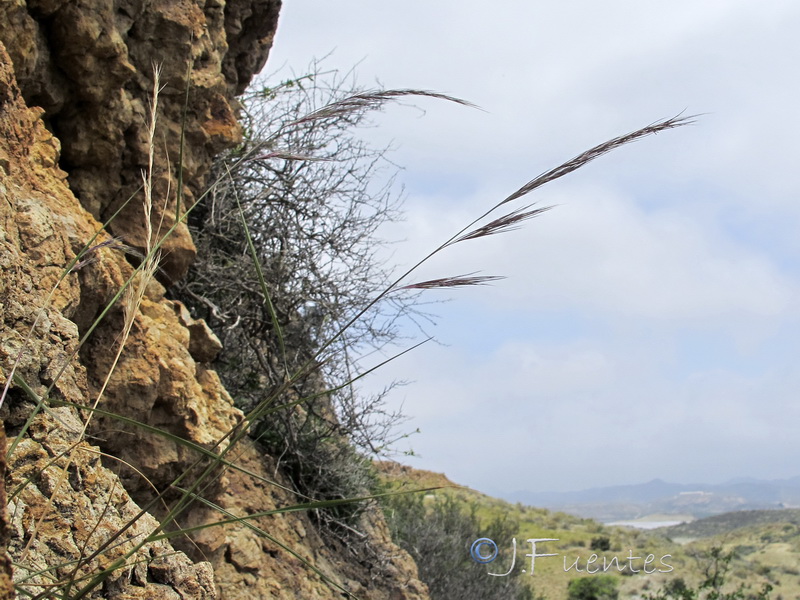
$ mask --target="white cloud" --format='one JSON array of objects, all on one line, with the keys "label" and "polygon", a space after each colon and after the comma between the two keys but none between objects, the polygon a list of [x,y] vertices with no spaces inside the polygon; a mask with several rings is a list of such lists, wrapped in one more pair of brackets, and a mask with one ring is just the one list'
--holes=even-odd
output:
[{"label": "white cloud", "polygon": [[404,389],[407,411],[418,416],[413,423],[422,427],[422,435],[412,438],[411,445],[423,457],[413,465],[446,472],[457,481],[480,489],[510,492],[519,489],[575,488],[642,481],[657,477],[687,481],[719,481],[747,473],[766,476],[790,476],[792,465],[775,457],[797,455],[800,442],[785,426],[785,421],[800,416],[797,406],[780,401],[793,388],[772,373],[748,379],[728,370],[705,373],[691,380],[677,381],[654,372],[646,356],[631,358],[624,348],[592,348],[590,344],[557,348],[518,344],[503,346],[481,363],[455,349],[437,348],[408,357],[396,368],[405,376],[412,372],[418,381]]}]

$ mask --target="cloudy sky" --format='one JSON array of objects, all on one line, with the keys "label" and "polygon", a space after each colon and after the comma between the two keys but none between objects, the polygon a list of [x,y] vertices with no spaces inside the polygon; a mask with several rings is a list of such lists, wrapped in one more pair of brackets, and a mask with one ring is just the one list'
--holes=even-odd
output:
[{"label": "cloudy sky", "polygon": [[402,459],[415,467],[444,472],[457,482],[499,495],[517,490],[566,490],[646,481],[656,477],[679,482],[720,482],[733,477],[779,478],[800,475],[800,369],[800,169],[797,58],[800,54],[800,4],[793,0],[756,3],[742,0],[643,2],[639,0],[458,1],[442,0],[374,2],[286,0],[267,72],[281,67],[302,73],[312,59],[332,53],[325,65],[346,70],[356,64],[361,84],[431,89],[467,98],[485,111],[425,100],[417,103],[425,112],[404,106],[389,108],[372,134],[379,144],[394,140],[406,190],[406,222],[387,234],[406,241],[395,246],[395,262],[411,263],[534,176],[607,139],[679,113],[702,114],[696,124],[639,141],[539,190],[531,200],[557,207],[515,232],[458,246],[426,267],[420,278],[476,272],[509,277],[490,287],[432,293],[430,299],[452,299],[434,308],[438,324],[430,330],[441,344],[428,344],[378,372],[368,384],[377,388],[394,378],[414,381],[392,396],[421,430],[409,443],[419,457]]}]

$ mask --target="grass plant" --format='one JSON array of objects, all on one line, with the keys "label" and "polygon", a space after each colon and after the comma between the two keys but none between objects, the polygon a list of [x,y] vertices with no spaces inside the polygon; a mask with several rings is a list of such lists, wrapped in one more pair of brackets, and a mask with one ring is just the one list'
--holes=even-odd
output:
[{"label": "grass plant", "polygon": [[[571,172],[618,147],[655,133],[691,123],[691,118],[677,117],[661,121],[604,143],[531,180],[439,245],[373,298],[318,347],[317,351],[297,368],[291,368],[284,359],[284,379],[209,449],[156,427],[102,409],[103,395],[135,322],[141,302],[158,269],[161,247],[177,227],[210,192],[201,195],[192,206],[183,205],[182,184],[177,188],[178,210],[174,224],[164,232],[161,225],[153,230],[152,218],[156,128],[160,79],[156,69],[148,134],[150,143],[149,164],[143,175],[142,187],[146,238],[143,259],[81,338],[77,347],[68,355],[44,393],[37,393],[17,371],[24,347],[8,371],[0,400],[1,406],[13,384],[31,399],[36,407],[9,448],[7,458],[11,465],[20,443],[39,412],[66,405],[80,410],[85,416],[76,441],[46,467],[60,469],[59,481],[49,498],[51,511],[55,511],[74,451],[98,452],[83,445],[91,418],[96,414],[145,430],[148,434],[162,436],[197,453],[196,461],[165,488],[158,491],[124,527],[102,540],[91,541],[99,536],[99,520],[81,543],[80,557],[55,565],[34,565],[28,553],[41,529],[37,525],[20,556],[13,557],[18,567],[27,574],[16,581],[16,590],[20,597],[76,600],[93,596],[110,576],[141,561],[140,550],[152,542],[188,535],[207,528],[241,523],[305,562],[306,566],[347,596],[352,595],[265,530],[251,523],[253,519],[300,511],[324,509],[375,499],[375,495],[329,500],[314,499],[248,515],[234,515],[211,502],[204,494],[228,468],[268,481],[236,464],[237,449],[253,424],[276,410],[309,402],[309,396],[287,401],[292,386],[320,368],[320,356],[373,307],[391,294],[403,291],[481,285],[497,278],[468,275],[443,277],[426,281],[409,281],[418,267],[448,247],[511,231],[549,209],[530,204],[507,212],[485,223],[489,216],[540,187]],[[123,306],[124,324],[120,331],[112,367],[95,398],[83,407],[50,398],[53,388],[82,345],[118,303]],[[357,110],[379,110],[392,101],[409,98],[433,98],[471,106],[467,101],[430,91],[405,89],[364,92],[334,103],[287,124],[283,127],[307,126]],[[56,287],[72,272],[83,267],[103,248],[124,248],[124,240],[106,239],[96,244],[100,230],[65,268]],[[179,527],[179,519],[199,503],[220,513],[217,521],[193,527]],[[270,301],[270,283],[264,276],[255,251],[250,256],[260,274],[260,285],[279,343],[283,346],[282,324]],[[239,161],[302,157],[295,152],[271,147],[269,142],[241,157]],[[132,536],[130,532],[141,518],[160,504],[167,507],[158,525],[145,535]],[[46,298],[26,341],[28,345],[55,292],[55,287]],[[34,473],[8,495],[15,500],[36,477]],[[249,245],[253,246],[253,233],[248,230],[244,212],[240,211]],[[112,561],[104,559],[112,550],[118,554]],[[355,373],[348,385],[367,374]],[[178,180],[182,181],[181,164],[177,164]],[[40,525],[48,515],[42,514],[36,524]],[[225,176],[236,178],[236,168]],[[181,154],[184,139],[181,133]]]}]

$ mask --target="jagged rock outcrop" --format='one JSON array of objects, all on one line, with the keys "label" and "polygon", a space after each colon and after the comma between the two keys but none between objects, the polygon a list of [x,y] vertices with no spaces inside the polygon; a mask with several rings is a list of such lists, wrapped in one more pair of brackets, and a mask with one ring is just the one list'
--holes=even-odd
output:
[{"label": "jagged rock outcrop", "polygon": [[[14,62],[17,79],[28,104],[44,107],[46,123],[62,142],[61,166],[68,172],[70,188],[95,218],[105,222],[139,187],[149,151],[145,116],[152,93],[154,64],[162,67],[162,125],[158,140],[172,159],[173,167],[163,174],[158,186],[159,198],[165,198],[170,182],[173,193],[152,217],[168,228],[174,224],[177,179],[175,173],[182,127],[188,136],[182,157],[185,203],[191,203],[202,188],[213,155],[236,142],[240,133],[231,104],[233,93],[242,91],[254,73],[264,65],[275,31],[280,0],[245,0],[196,2],[192,0],[28,0],[4,0],[0,5],[1,37]],[[194,248],[186,226],[181,223],[166,244],[161,276],[168,281],[182,277],[194,255]],[[130,203],[110,227],[113,234],[123,236],[129,244],[144,247],[144,231],[140,203]],[[190,100],[184,111],[187,86]]]},{"label": "jagged rock outcrop", "polygon": [[[182,276],[195,253],[187,228],[179,223],[165,242],[159,280],[150,283],[139,306],[115,296],[133,275],[137,257],[101,230],[103,222],[133,197],[107,228],[126,245],[141,250],[147,237],[139,185],[148,158],[147,113],[153,86],[152,64],[161,63],[162,73],[154,196],[163,202],[154,207],[152,221],[164,231],[176,224],[179,157],[182,153],[183,210],[199,196],[213,155],[238,140],[234,97],[265,62],[277,21],[279,0],[120,0],[0,0],[0,55],[0,386],[19,357],[16,373],[30,387],[14,384],[0,413],[15,451],[9,456],[10,546],[12,557],[32,571],[50,569],[28,583],[68,581],[78,559],[84,559],[75,575],[96,573],[130,550],[132,565],[116,571],[88,597],[125,598],[341,598],[331,581],[363,598],[423,600],[427,596],[409,556],[392,545],[379,514],[369,514],[360,526],[374,538],[375,563],[319,538],[304,512],[262,517],[257,523],[272,539],[244,526],[205,529],[193,540],[155,541],[133,550],[166,511],[160,503],[124,529],[141,508],[197,462],[199,452],[175,441],[176,436],[205,448],[225,448],[225,435],[243,418],[209,365],[219,348],[217,339],[179,303],[166,298],[165,287]],[[203,492],[208,501],[233,514],[247,515],[297,503],[292,493],[266,482],[281,478],[272,461],[245,443],[227,457],[250,470],[219,472]],[[178,518],[182,527],[220,520],[220,511],[197,503]],[[100,408],[169,432],[173,439],[86,409],[101,395]],[[114,361],[127,308],[136,309],[133,325],[118,361]],[[37,396],[62,404],[39,414],[23,434]],[[94,247],[72,273],[64,269],[88,243]],[[123,529],[116,545],[93,557],[105,541]],[[319,571],[313,570],[280,546],[289,547]],[[17,582],[26,576],[25,568],[16,569]],[[164,501],[174,501],[179,492],[173,489]]]}]

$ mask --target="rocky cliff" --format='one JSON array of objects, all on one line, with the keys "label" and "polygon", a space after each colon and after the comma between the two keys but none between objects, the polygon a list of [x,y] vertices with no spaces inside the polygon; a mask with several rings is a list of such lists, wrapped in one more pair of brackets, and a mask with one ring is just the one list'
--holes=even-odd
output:
[{"label": "rocky cliff", "polygon": [[[176,216],[200,196],[213,156],[239,139],[235,98],[266,61],[277,22],[280,0],[118,0],[0,0],[0,339],[0,385],[4,386],[14,368],[16,373],[0,413],[9,439],[7,486],[9,513],[0,541],[7,542],[16,584],[38,597],[143,598],[341,598],[344,589],[360,598],[427,598],[412,561],[390,541],[380,514],[368,511],[361,528],[374,539],[369,559],[318,536],[304,511],[263,516],[244,523],[200,529],[190,537],[147,539],[181,495],[175,480],[185,474],[184,487],[202,467],[202,451],[227,449],[226,435],[243,419],[209,364],[219,346],[203,322],[194,320],[180,303],[166,298],[166,289],[184,275],[195,254],[191,236]],[[266,512],[297,503],[271,458],[243,441],[226,457],[237,466],[215,471],[202,489],[202,499],[180,513],[177,527],[199,526],[225,518]],[[147,285],[140,301],[116,294],[133,278],[149,234],[141,194],[142,173],[149,157],[148,109],[152,97],[154,64],[162,69],[154,172],[152,228],[167,232],[158,278]],[[116,358],[126,317],[135,315],[120,356]],[[98,408],[124,418],[90,410],[99,397]],[[0,561],[0,570],[9,575],[8,564]],[[10,596],[7,578],[0,591]]]}]

